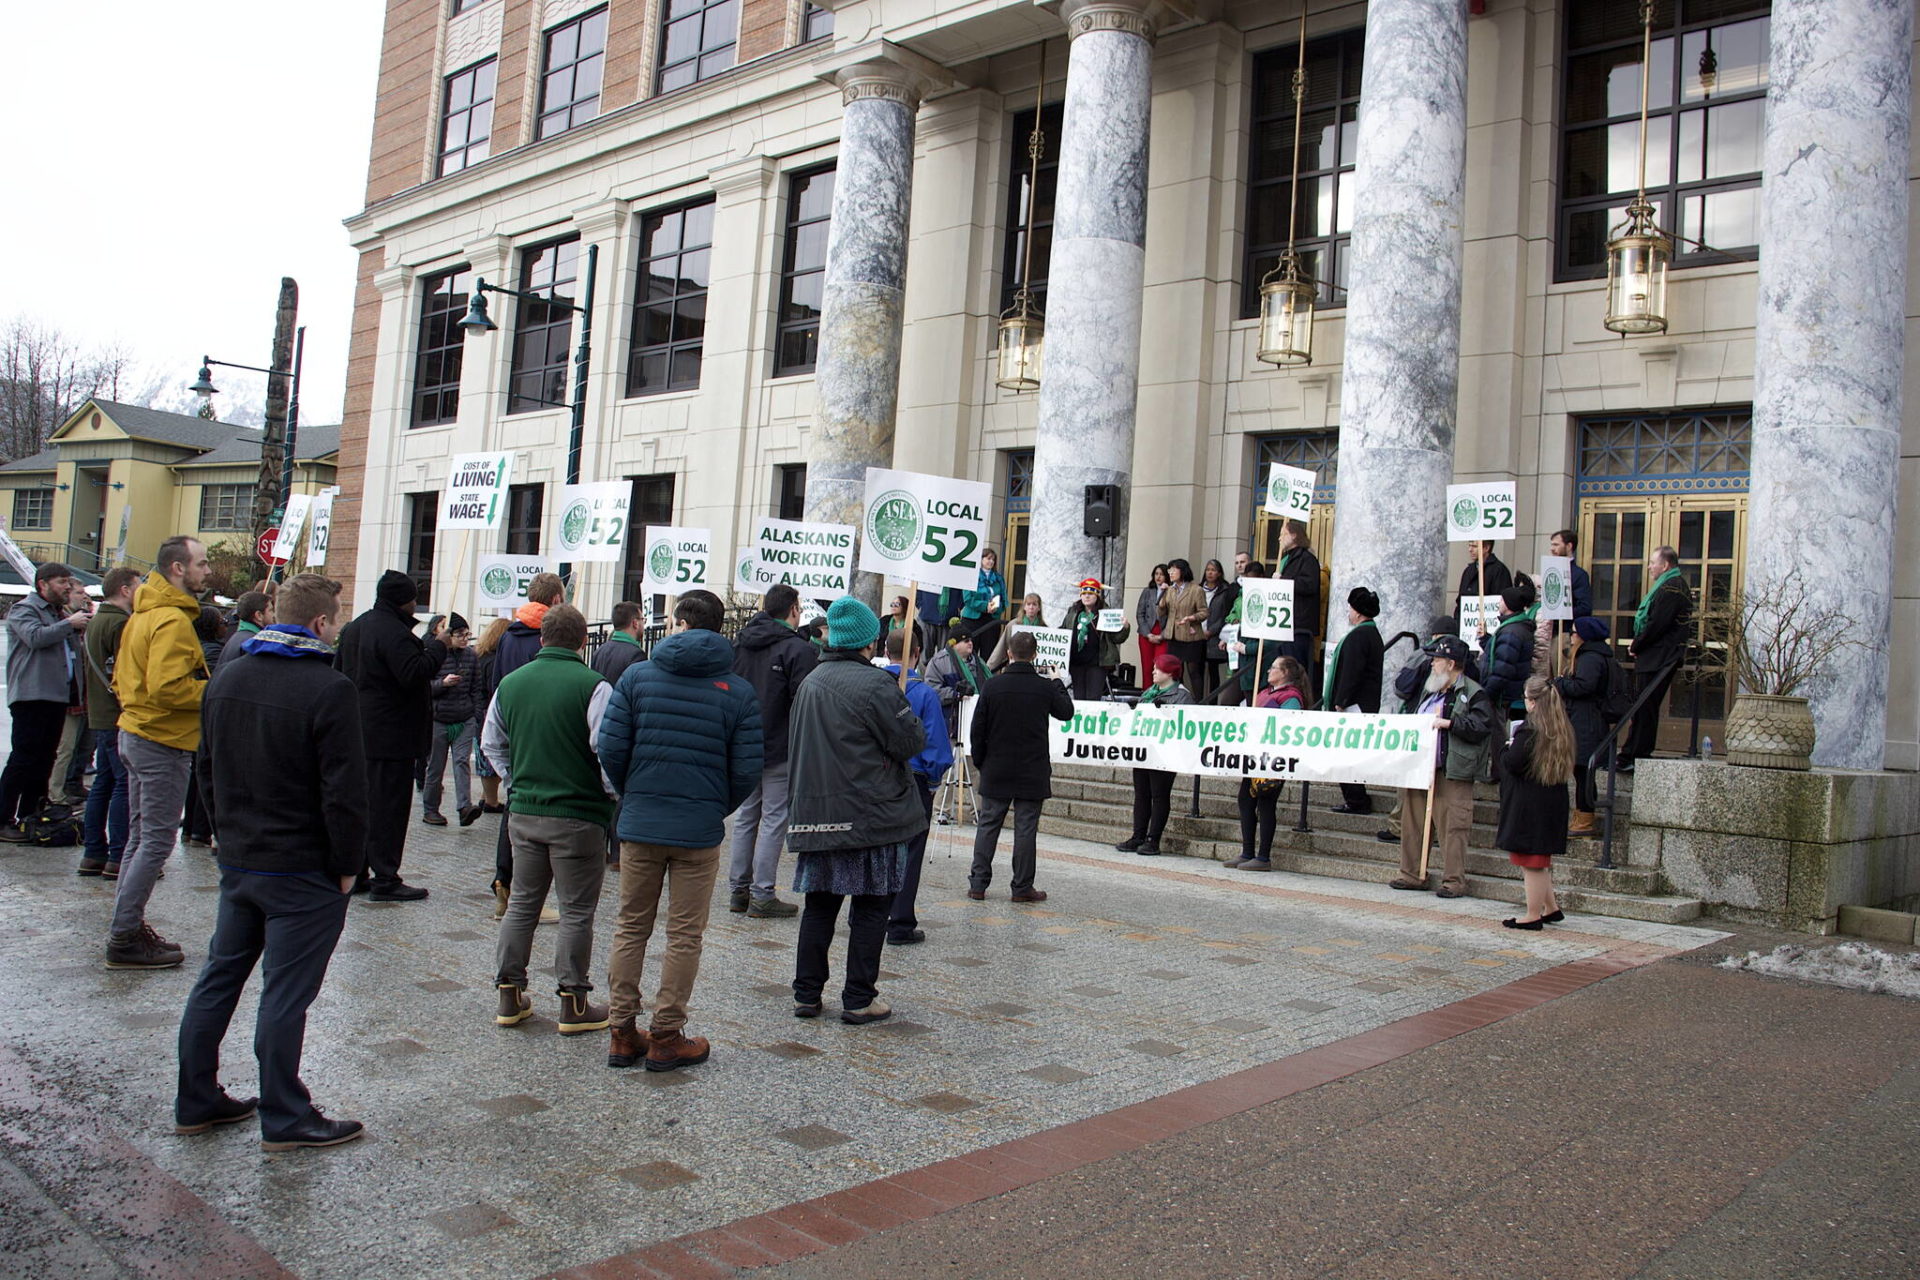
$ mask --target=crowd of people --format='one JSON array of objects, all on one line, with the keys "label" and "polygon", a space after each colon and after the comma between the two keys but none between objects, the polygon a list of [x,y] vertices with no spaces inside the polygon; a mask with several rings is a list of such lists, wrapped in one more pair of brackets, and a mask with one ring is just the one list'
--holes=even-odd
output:
[{"label": "crowd of people", "polygon": [[[1386,683],[1377,594],[1360,586],[1347,595],[1348,627],[1314,686],[1322,572],[1301,523],[1287,522],[1275,571],[1250,558],[1160,565],[1114,630],[1106,583],[1082,580],[1062,622],[1071,637],[1064,671],[1038,666],[1039,594],[1012,605],[989,550],[975,590],[893,602],[885,619],[849,595],[809,622],[794,588],[776,585],[733,639],[723,634],[724,604],[703,589],[676,598],[670,633],[644,647],[641,606],[623,601],[588,661],[589,624],[552,573],[531,580],[527,604],[479,635],[457,612],[420,622],[413,579],[384,573],[365,612],[343,621],[338,582],[306,573],[241,594],[230,617],[202,602],[211,575],[204,545],[184,535],[163,543],[148,574],[122,567],[105,574],[96,610],[68,566],[45,563],[7,617],[12,750],[0,778],[0,841],[47,844],[81,799],[79,874],[114,884],[104,961],[112,969],[179,967],[187,953],[148,924],[145,911],[178,841],[210,848],[220,875],[218,921],[180,1025],[176,1129],[189,1134],[256,1117],[267,1149],[338,1145],[363,1129],[319,1112],[298,1077],[305,1023],[355,894],[402,904],[429,896],[402,876],[411,805],[425,825],[442,826],[447,769],[461,827],[496,813],[494,1022],[518,1026],[534,1013],[528,970],[538,924],[554,927],[559,1034],[609,1033],[608,1065],[668,1072],[707,1061],[712,1046],[686,1029],[725,844],[728,910],[754,920],[799,917],[792,992],[795,1017],[823,1015],[831,944],[845,907],[848,942],[838,1016],[855,1027],[890,1016],[877,988],[883,946],[924,942],[915,907],[935,794],[965,740],[979,808],[967,898],[985,900],[1005,823],[1012,816],[1010,901],[1041,903],[1035,845],[1050,788],[1049,725],[1072,718],[1075,700],[1124,696],[1153,712],[1204,701],[1267,710],[1379,710]],[[1536,930],[1563,918],[1548,869],[1570,838],[1592,831],[1595,771],[1633,693],[1577,573],[1573,624],[1542,623],[1533,585],[1477,543],[1462,587],[1501,584],[1498,625],[1468,643],[1456,614],[1438,616],[1391,685],[1400,713],[1429,716],[1438,733],[1431,788],[1404,790],[1380,837],[1402,846],[1395,889],[1429,890],[1428,853],[1439,851],[1438,897],[1462,896],[1475,782],[1497,779],[1501,798],[1497,844],[1522,868],[1528,906],[1508,927]],[[1691,600],[1671,547],[1654,550],[1631,644],[1643,695],[1662,688],[1684,643]],[[255,966],[265,971],[255,1038],[262,1096],[234,1099],[219,1084],[219,1045]],[[1236,641],[1242,584],[1273,572],[1294,582],[1297,629],[1287,641]],[[1271,871],[1280,780],[1249,776],[1238,787],[1244,871]],[[1175,775],[1139,768],[1127,853],[1160,854]],[[595,1001],[593,933],[608,871],[620,877],[605,1004]],[[1143,680],[1137,692],[1120,680],[1122,644],[1136,627]],[[666,938],[649,1006],[642,971],[657,924]],[[1629,729],[1621,767],[1652,748],[1651,725]],[[1368,789],[1346,784],[1339,811],[1372,812]],[[787,854],[798,904],[777,892]]]}]

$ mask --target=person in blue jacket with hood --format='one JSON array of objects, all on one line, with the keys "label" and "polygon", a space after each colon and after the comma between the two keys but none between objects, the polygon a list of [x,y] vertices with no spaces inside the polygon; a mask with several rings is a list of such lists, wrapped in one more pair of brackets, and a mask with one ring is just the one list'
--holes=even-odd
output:
[{"label": "person in blue jacket with hood", "polygon": [[[619,679],[601,724],[598,748],[601,767],[619,800],[614,827],[620,842],[620,905],[609,972],[611,1037],[608,1066],[628,1067],[643,1056],[647,1070],[666,1071],[707,1061],[711,1050],[706,1038],[684,1035],[688,1002],[696,980],[727,818],[761,783],[763,741],[758,699],[750,683],[734,673],[735,648],[720,632],[725,610],[713,593],[693,589],[680,597],[674,612],[675,631],[654,647],[649,661],[631,664]],[[637,1030],[643,962],[660,907],[663,886],[668,891],[667,943],[649,1032]]]},{"label": "person in blue jacket with hood", "polygon": [[[917,667],[922,656],[916,628],[905,692],[909,704],[922,723],[926,738],[925,747],[907,762],[927,821],[931,823],[934,791],[954,760],[945,710],[938,691],[926,682]],[[924,827],[909,842],[901,887],[894,893],[889,914],[886,942],[896,945],[924,942],[926,932],[918,927],[916,904],[929,828]],[[908,633],[902,630],[893,632],[886,637],[887,671],[897,678]]]}]

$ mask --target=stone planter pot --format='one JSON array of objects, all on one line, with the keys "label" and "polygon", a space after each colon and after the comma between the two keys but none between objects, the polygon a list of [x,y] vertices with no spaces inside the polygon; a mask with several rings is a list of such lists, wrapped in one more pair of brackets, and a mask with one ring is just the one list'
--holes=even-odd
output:
[{"label": "stone planter pot", "polygon": [[1743,693],[1737,697],[1723,725],[1727,762],[1732,765],[1805,771],[1811,768],[1811,756],[1816,740],[1816,729],[1807,698]]}]

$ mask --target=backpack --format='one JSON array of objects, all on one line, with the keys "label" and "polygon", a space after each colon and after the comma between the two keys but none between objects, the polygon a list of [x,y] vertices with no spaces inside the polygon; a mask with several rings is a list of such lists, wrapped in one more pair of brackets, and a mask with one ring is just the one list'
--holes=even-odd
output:
[{"label": "backpack", "polygon": [[75,816],[71,807],[49,803],[38,812],[24,820],[22,825],[31,843],[45,847],[72,847],[82,843],[83,831],[81,819]]},{"label": "backpack", "polygon": [[1607,681],[1606,690],[1601,700],[1601,711],[1604,723],[1614,725],[1625,719],[1632,706],[1634,693],[1627,674],[1613,649],[1609,646],[1606,654],[1607,666]]}]

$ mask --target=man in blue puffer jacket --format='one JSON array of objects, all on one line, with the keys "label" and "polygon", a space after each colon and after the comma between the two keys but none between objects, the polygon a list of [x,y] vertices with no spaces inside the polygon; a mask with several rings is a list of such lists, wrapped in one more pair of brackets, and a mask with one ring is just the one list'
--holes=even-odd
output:
[{"label": "man in blue puffer jacket", "polygon": [[1538,608],[1536,591],[1530,579],[1522,573],[1514,584],[1500,592],[1500,625],[1495,634],[1484,641],[1487,656],[1485,688],[1494,711],[1496,746],[1489,754],[1493,757],[1492,774],[1498,780],[1500,747],[1505,746],[1510,720],[1524,717],[1524,688],[1533,668]]},{"label": "man in blue puffer jacket", "polygon": [[[648,1070],[665,1071],[706,1061],[710,1051],[706,1038],[685,1036],[686,1008],[697,976],[726,819],[759,785],[762,771],[762,728],[755,690],[733,673],[734,646],[719,633],[724,610],[717,596],[695,589],[680,597],[674,612],[676,630],[655,647],[649,661],[628,666],[615,688],[598,736],[600,764],[620,799],[614,828],[621,842],[621,901],[609,972],[611,1033],[609,1067],[630,1067],[643,1054]],[[663,886],[669,889],[666,947],[650,1030],[642,1035],[635,1024],[642,1005],[639,988],[646,948],[654,929]]]}]

